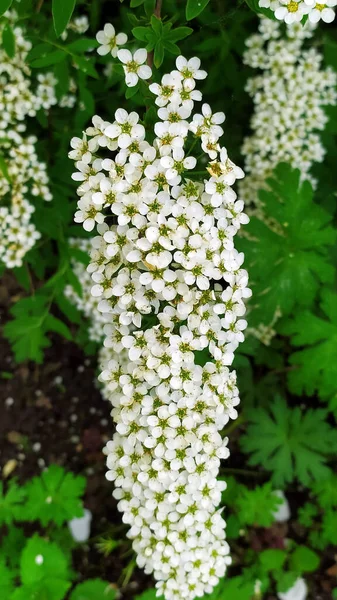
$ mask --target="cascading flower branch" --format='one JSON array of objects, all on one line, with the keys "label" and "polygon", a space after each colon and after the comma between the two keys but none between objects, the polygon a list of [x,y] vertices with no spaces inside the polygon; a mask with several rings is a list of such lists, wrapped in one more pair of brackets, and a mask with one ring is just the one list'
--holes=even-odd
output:
[{"label": "cascading flower branch", "polygon": [[[158,108],[158,120],[154,125],[154,142],[147,141],[145,128],[138,113],[117,109],[113,124],[96,116],[82,138],[73,138],[70,157],[76,160],[77,171],[72,177],[80,182],[78,208],[75,218],[87,230],[98,229],[92,241],[91,261],[88,268],[93,280],[92,294],[99,299],[98,308],[109,320],[104,326],[105,359],[100,377],[105,395],[113,405],[112,415],[116,423],[116,433],[106,447],[109,480],[116,482],[114,494],[133,543],[138,565],[157,579],[158,594],[169,600],[191,600],[211,591],[230,563],[229,548],[225,540],[225,522],[218,507],[226,483],[217,480],[221,460],[228,457],[227,440],[220,433],[228,420],[236,418],[239,400],[235,372],[230,370],[236,348],[243,341],[245,300],[250,294],[247,272],[242,268],[244,256],[234,248],[234,237],[241,225],[249,221],[242,211],[244,207],[231,186],[245,174],[228,158],[227,149],[219,144],[225,114],[212,112],[209,104],[203,104],[200,113],[192,114],[195,101],[202,101],[202,93],[196,89],[196,81],[206,77],[198,58],[186,59],[180,55],[175,62],[177,68],[149,87]],[[192,156],[197,144],[201,143],[201,158]]]}]

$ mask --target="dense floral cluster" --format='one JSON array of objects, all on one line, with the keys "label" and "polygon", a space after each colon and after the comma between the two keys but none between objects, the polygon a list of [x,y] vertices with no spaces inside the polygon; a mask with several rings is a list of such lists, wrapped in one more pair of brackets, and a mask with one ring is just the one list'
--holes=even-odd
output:
[{"label": "dense floral cluster", "polygon": [[279,20],[284,21],[288,24],[299,22],[305,17],[307,17],[311,23],[317,23],[321,20],[327,23],[331,23],[335,17],[335,13],[334,9],[337,5],[337,0],[259,0],[259,6],[262,8],[268,8],[275,12],[275,17]]},{"label": "dense floral cluster", "polygon": [[[104,337],[103,327],[109,320],[109,315],[98,310],[99,299],[91,294],[92,282],[91,275],[86,268],[84,263],[72,257],[72,269],[75,276],[80,283],[82,294],[80,295],[71,285],[67,285],[64,291],[65,295],[74,306],[81,312],[88,321],[89,325],[88,330],[88,336],[91,341],[101,343]],[[69,241],[70,246],[79,250],[88,257],[93,249],[91,239],[72,238]]]},{"label": "dense floral cluster", "polygon": [[288,25],[285,38],[281,36],[281,26],[276,22],[262,17],[259,27],[259,33],[251,36],[247,41],[248,49],[244,56],[244,62],[254,68],[260,69],[264,72],[248,81],[247,90],[253,99],[255,110],[251,123],[254,134],[245,140],[242,151],[245,157],[245,169],[248,174],[240,188],[240,192],[246,202],[257,202],[257,191],[264,187],[264,182],[278,163],[286,162],[301,170],[303,178],[310,179],[309,173],[313,163],[322,161],[325,153],[317,130],[323,130],[328,120],[323,107],[336,104],[336,74],[331,68],[321,69],[322,56],[316,48],[305,49],[304,42],[313,35],[313,26],[308,23],[304,27],[300,24]]},{"label": "dense floral cluster", "polygon": [[[235,251],[233,239],[242,223],[247,223],[242,204],[231,187],[244,173],[228,157],[227,150],[219,144],[225,114],[212,112],[209,105],[203,103],[200,113],[192,115],[195,101],[201,101],[202,95],[196,88],[196,81],[207,77],[196,57],[189,60],[179,56],[174,71],[163,76],[161,83],[150,83],[160,117],[154,125],[155,138],[152,144],[145,140],[145,128],[137,113],[118,109],[113,124],[95,116],[82,138],[73,138],[70,157],[76,161],[79,201],[75,218],[88,232],[97,227],[97,234],[92,241],[91,261],[87,269],[93,280],[92,294],[98,301],[98,310],[109,319],[104,326],[104,352],[101,379],[105,395],[111,402],[117,431],[106,447],[109,480],[116,482],[114,493],[133,542],[138,564],[156,577],[158,590],[167,600],[190,599],[210,591],[223,575],[230,560],[225,535],[225,522],[217,509],[225,483],[217,480],[221,459],[228,457],[227,441],[219,433],[230,418],[236,419],[239,400],[235,372],[230,370],[236,348],[243,339],[245,300],[249,295],[247,272],[242,269],[243,255]],[[144,63],[143,50],[136,52],[132,73],[141,77],[148,74],[138,68]],[[204,159],[201,163],[191,153],[200,141]],[[111,28],[104,27],[105,35],[111,35]],[[100,41],[107,47],[108,41],[100,35]]]},{"label": "dense floral cluster", "polygon": [[[36,137],[26,134],[26,117],[34,117],[40,109],[47,110],[56,103],[55,86],[57,82],[52,73],[38,74],[34,90],[32,89],[31,72],[26,60],[31,44],[24,36],[24,30],[16,25],[17,15],[13,11],[5,15],[12,23],[15,40],[15,55],[9,58],[4,49],[0,47],[0,86],[1,90],[0,105],[0,148],[3,164],[0,174],[0,198],[2,205],[0,209],[0,260],[9,268],[21,266],[23,257],[34,245],[40,234],[30,220],[34,211],[33,198],[40,197],[49,202],[52,198],[49,188],[45,163],[39,160],[36,150]],[[0,25],[0,39],[6,22],[5,18]]]}]

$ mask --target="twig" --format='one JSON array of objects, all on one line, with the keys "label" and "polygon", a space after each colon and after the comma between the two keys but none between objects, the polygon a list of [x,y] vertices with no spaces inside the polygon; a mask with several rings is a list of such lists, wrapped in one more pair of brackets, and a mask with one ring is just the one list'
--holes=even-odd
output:
[{"label": "twig", "polygon": [[43,5],[44,1],[45,0],[38,0],[36,7],[36,13],[39,13]]},{"label": "twig", "polygon": [[[159,19],[161,19],[162,0],[156,0],[156,4],[154,10],[154,16],[158,18]],[[150,67],[152,70],[153,65],[154,55],[154,50],[152,50],[152,51],[148,53],[147,59],[147,63]]]}]

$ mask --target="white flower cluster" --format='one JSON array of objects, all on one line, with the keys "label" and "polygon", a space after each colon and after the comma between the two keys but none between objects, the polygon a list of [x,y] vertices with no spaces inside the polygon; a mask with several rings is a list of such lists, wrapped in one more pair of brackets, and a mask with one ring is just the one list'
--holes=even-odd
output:
[{"label": "white flower cluster", "polygon": [[248,175],[240,187],[240,192],[247,203],[251,202],[258,205],[258,191],[265,186],[265,181],[278,163],[285,162],[300,170],[303,178],[311,180],[310,170],[314,162],[322,162],[325,152],[317,132],[324,129],[328,119],[323,108],[328,105],[334,105],[337,99],[336,88],[337,79],[336,74],[331,68],[321,69],[322,55],[316,48],[305,49],[305,40],[313,35],[313,26],[308,23],[304,26],[298,23],[287,27],[286,36],[282,38],[280,25],[276,22],[262,17],[259,27],[259,33],[251,36],[246,43],[248,48],[244,56],[244,62],[254,68],[262,69],[262,73],[250,79],[246,89],[253,99],[255,110],[251,123],[253,135],[245,139],[242,151],[245,157],[245,169]]},{"label": "white flower cluster", "polygon": [[[227,441],[219,433],[230,418],[236,419],[239,400],[235,372],[229,369],[246,327],[244,299],[250,296],[247,272],[242,268],[243,256],[234,248],[234,235],[248,219],[243,212],[244,205],[231,186],[245,174],[228,157],[227,150],[219,144],[225,114],[212,112],[209,105],[203,104],[200,113],[192,115],[195,101],[202,101],[195,82],[206,77],[198,58],[186,59],[180,55],[174,71],[163,76],[160,84],[152,83],[149,88],[155,96],[159,120],[154,125],[154,141],[150,144],[145,138],[145,128],[138,114],[118,108],[113,124],[95,116],[82,138],[72,138],[70,157],[76,161],[79,201],[75,219],[88,231],[97,228],[88,269],[93,281],[92,294],[98,301],[98,310],[109,319],[103,328],[105,352],[100,379],[104,386],[104,394],[111,402],[117,431],[106,447],[109,480],[116,482],[114,493],[136,551],[138,565],[154,575],[159,593],[169,600],[190,600],[212,590],[230,562],[228,545],[225,540],[225,523],[217,507],[226,483],[217,480],[221,459],[228,457]],[[198,141],[203,148],[202,174],[195,169],[200,162],[191,153]]]},{"label": "white flower cluster", "polygon": [[[81,284],[82,295],[79,295],[72,285],[67,285],[64,291],[66,297],[84,316],[89,321],[88,336],[91,341],[100,343],[104,339],[103,327],[109,320],[109,315],[98,310],[99,299],[91,294],[92,283],[92,279],[84,264],[78,260],[72,259],[71,261],[73,273]],[[92,250],[92,239],[71,238],[69,241],[70,246],[80,250],[89,257]]]},{"label": "white flower cluster", "polygon": [[[0,200],[6,204],[0,208],[0,260],[9,268],[21,266],[23,257],[34,245],[40,235],[30,220],[35,208],[26,196],[41,197],[47,201],[51,200],[45,164],[38,159],[35,147],[37,139],[33,136],[24,137],[27,116],[32,117],[42,108],[47,110],[56,103],[55,88],[56,80],[51,73],[38,74],[35,92],[31,88],[30,70],[25,60],[31,47],[30,42],[25,39],[23,29],[15,25],[16,15],[14,12],[4,15],[12,21],[15,40],[15,56],[9,59],[4,49],[0,47],[0,149],[6,168],[0,170]],[[6,21],[0,23],[0,39]]]},{"label": "white flower cluster", "polygon": [[335,18],[335,13],[334,9],[337,5],[337,0],[259,0],[259,6],[262,8],[269,8],[274,12],[277,19],[289,24],[301,22],[304,17],[307,17],[311,23],[317,23],[321,20],[327,23],[331,23]]}]

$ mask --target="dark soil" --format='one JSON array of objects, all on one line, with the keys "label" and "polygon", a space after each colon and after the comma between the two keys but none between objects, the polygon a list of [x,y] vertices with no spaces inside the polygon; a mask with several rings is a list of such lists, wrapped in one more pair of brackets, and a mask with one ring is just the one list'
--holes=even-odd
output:
[{"label": "dark soil", "polygon": [[[30,363],[15,365],[7,340],[0,336],[0,392],[1,406],[0,433],[0,470],[11,461],[13,470],[10,476],[16,476],[22,483],[51,464],[59,464],[72,471],[87,476],[85,505],[93,513],[92,528],[92,540],[109,535],[122,543],[110,556],[104,557],[97,549],[94,542],[80,547],[74,554],[74,568],[83,580],[100,576],[120,588],[122,599],[130,600],[147,588],[153,586],[153,582],[137,568],[133,569],[131,546],[126,537],[127,528],[123,524],[112,495],[112,484],[105,479],[105,458],[101,450],[113,432],[109,404],[103,400],[95,383],[97,379],[95,358],[87,358],[76,345],[55,335],[51,347],[46,350],[43,366]],[[296,521],[285,524],[276,524],[268,529],[253,529],[245,540],[232,544],[232,552],[239,557],[248,544],[256,552],[269,547],[283,547],[285,538],[289,537],[303,544],[302,533]],[[332,590],[336,584],[337,565],[333,550],[327,550],[322,557],[321,570],[306,578],[310,586],[309,600],[332,600]],[[0,321],[2,325],[9,318],[8,309],[16,298],[17,290],[13,277],[5,277],[0,285]],[[244,456],[239,452],[237,440],[240,433],[237,429],[231,436],[232,456],[226,464],[226,471],[246,468]],[[296,490],[288,492],[293,516],[306,499],[305,494]],[[245,476],[241,481],[248,485],[265,482],[262,475],[262,481]],[[276,596],[269,594],[266,600],[276,600]]]}]

